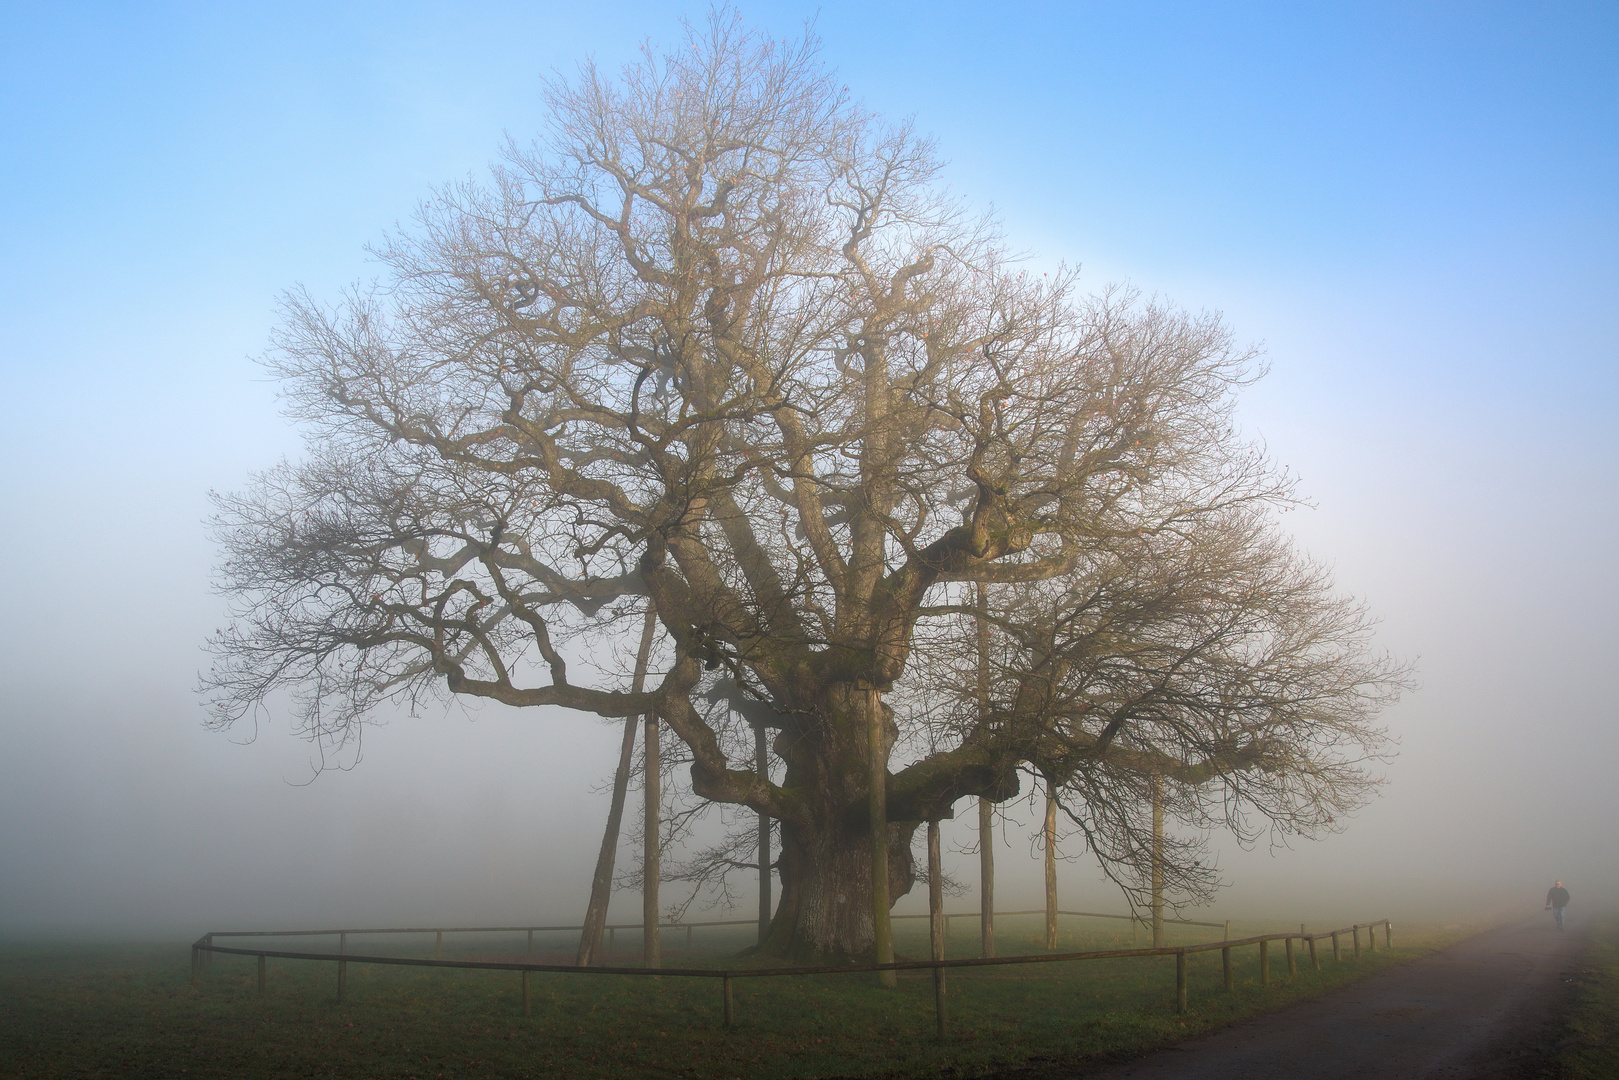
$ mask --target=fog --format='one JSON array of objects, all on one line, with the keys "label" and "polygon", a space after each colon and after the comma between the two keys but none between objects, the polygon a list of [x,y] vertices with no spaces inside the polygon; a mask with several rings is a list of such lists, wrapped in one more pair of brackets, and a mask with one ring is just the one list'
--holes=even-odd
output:
[{"label": "fog", "polygon": [[[1619,269],[1619,15],[1598,4],[1523,15],[1458,7],[1244,8],[1242,14],[1083,4],[996,14],[965,4],[917,26],[858,4],[827,3],[817,24],[828,60],[867,106],[935,133],[959,193],[999,212],[1031,263],[1080,262],[1092,288],[1123,280],[1188,307],[1221,310],[1240,341],[1264,342],[1270,374],[1243,398],[1241,424],[1296,474],[1315,508],[1287,515],[1292,533],[1380,616],[1379,644],[1416,662],[1421,687],[1384,716],[1399,745],[1378,798],[1337,836],[1272,848],[1212,839],[1226,885],[1204,918],[1482,920],[1535,911],[1554,877],[1569,884],[1575,914],[1613,907],[1619,894],[1619,730],[1615,715]],[[538,132],[540,78],[592,54],[609,69],[629,59],[644,36],[672,44],[683,6],[647,3],[594,22],[565,5],[308,6],[245,12],[162,7],[136,18],[115,5],[16,14],[0,50],[0,370],[7,416],[0,438],[0,557],[8,572],[0,640],[0,935],[190,936],[211,929],[323,924],[574,922],[583,914],[618,738],[617,726],[560,711],[451,706],[380,718],[351,767],[322,772],[278,708],[228,734],[207,733],[194,685],[225,603],[211,592],[207,497],[301,447],[259,368],[280,290],[301,283],[321,297],[378,272],[363,252],[434,186],[481,171],[504,139]],[[1038,906],[1041,868],[1028,839],[1037,814],[1013,805],[997,862],[999,907]],[[1059,870],[1062,907],[1122,912],[1123,900],[1077,846]],[[951,873],[974,884],[966,802],[946,831]],[[798,32],[807,10],[773,2],[743,9],[781,36]],[[618,892],[613,917],[636,922],[640,896]],[[920,889],[896,910],[923,910]]]}]

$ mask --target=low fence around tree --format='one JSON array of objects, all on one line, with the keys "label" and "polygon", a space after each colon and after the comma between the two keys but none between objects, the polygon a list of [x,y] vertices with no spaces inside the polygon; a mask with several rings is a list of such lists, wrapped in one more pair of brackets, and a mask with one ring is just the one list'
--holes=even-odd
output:
[{"label": "low fence around tree", "polygon": [[[339,953],[346,953],[347,938],[351,935],[435,935],[434,959],[442,959],[443,935],[451,934],[527,933],[527,955],[533,955],[535,933],[581,932],[585,927],[579,925],[541,925],[535,926],[463,927],[349,928],[313,930],[229,931],[208,932],[203,939],[210,943],[216,937],[339,937]],[[673,921],[658,924],[662,930],[686,930],[686,947],[691,948],[693,929],[758,925],[757,919],[693,921]],[[1142,915],[1058,910],[1059,916],[1124,920],[1132,922],[1132,936],[1138,935],[1141,928],[1150,925],[1150,921]],[[1230,922],[1208,922],[1175,917],[1163,919],[1166,924],[1223,928],[1228,938]],[[644,923],[608,924],[602,928],[608,933],[607,951],[612,952],[616,930],[643,930]],[[951,920],[961,918],[982,919],[981,912],[942,913],[945,939],[949,940]],[[1048,914],[1043,908],[1026,910],[993,912],[992,918],[999,918]],[[890,915],[893,920],[931,918],[928,913]]]},{"label": "low fence around tree", "polygon": [[[1141,927],[1150,926],[1150,920],[1138,914],[1122,914],[1058,910],[1054,914],[1062,916],[1125,920],[1132,922],[1132,935],[1138,934]],[[1167,924],[1211,927],[1217,929],[1223,928],[1229,937],[1230,922],[1209,922],[1173,917],[1162,920]],[[961,918],[982,919],[981,912],[943,913],[944,935],[947,941],[950,936],[950,924],[952,919]],[[1049,914],[1045,909],[996,912],[992,914],[994,918]],[[913,914],[892,914],[890,920],[911,919],[927,919],[931,917],[928,913]]]},{"label": "low fence around tree", "polygon": [[[195,984],[212,953],[257,957],[257,990],[265,993],[267,959],[323,961],[337,963],[337,1000],[344,1001],[348,963],[520,972],[524,1016],[531,1015],[530,974],[535,973],[719,979],[721,983],[723,1022],[728,1029],[734,1022],[734,983],[736,979],[914,971],[932,971],[938,1038],[947,1038],[946,973],[949,969],[1075,962],[1119,958],[1174,956],[1176,965],[1176,1012],[1188,1011],[1187,958],[1194,954],[1221,951],[1224,991],[1234,991],[1232,950],[1257,945],[1261,985],[1270,985],[1270,945],[1283,942],[1289,977],[1297,973],[1299,960],[1296,942],[1306,947],[1312,968],[1320,970],[1319,942],[1330,941],[1333,961],[1343,960],[1342,938],[1350,937],[1355,959],[1361,954],[1360,930],[1366,930],[1368,951],[1377,949],[1376,930],[1382,927],[1385,948],[1392,948],[1392,921],[1385,919],[1315,933],[1305,931],[1274,933],[1200,944],[994,957],[901,961],[892,963],[733,969],[591,966],[535,963],[527,961],[444,960],[440,957],[443,933],[528,932],[531,954],[534,932],[575,930],[579,927],[523,927],[354,929],[321,931],[214,931],[203,935],[192,946],[191,978]],[[347,935],[436,933],[435,959],[346,953]],[[214,938],[289,937],[339,935],[340,952],[322,953],[233,947],[214,944]],[[755,919],[673,925],[695,927],[757,924]],[[1092,913],[1062,912],[1104,918],[1139,918]],[[1223,924],[1173,920],[1178,923],[1219,927]],[[995,915],[1046,914],[1042,912],[1002,912]]]}]

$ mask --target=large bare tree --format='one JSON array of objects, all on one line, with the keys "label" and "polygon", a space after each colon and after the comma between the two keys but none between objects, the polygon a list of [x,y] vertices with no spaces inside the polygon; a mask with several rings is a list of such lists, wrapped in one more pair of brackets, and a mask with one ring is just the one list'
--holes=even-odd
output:
[{"label": "large bare tree", "polygon": [[[220,500],[221,582],[237,605],[207,682],[222,727],[290,686],[309,736],[340,744],[385,700],[439,692],[611,717],[656,716],[684,745],[697,798],[745,807],[780,822],[781,895],[765,947],[773,952],[882,956],[887,904],[912,887],[911,835],[970,796],[1015,797],[1022,768],[1046,777],[1103,858],[1137,867],[1148,777],[1163,776],[1182,819],[1313,833],[1364,800],[1384,738],[1374,719],[1403,678],[1399,666],[1369,650],[1367,617],[1279,534],[1274,511],[1293,500],[1291,483],[1232,429],[1233,396],[1257,371],[1219,323],[1116,291],[1085,299],[1068,269],[1037,273],[1007,255],[995,227],[944,192],[931,144],[852,105],[807,38],[790,45],[752,34],[724,12],[612,81],[590,66],[548,88],[549,129],[535,148],[511,147],[490,182],[448,188],[422,207],[417,226],[378,248],[389,278],[332,306],[292,294],[270,363],[310,441],[307,456]],[[631,685],[634,648],[649,599],[669,642],[639,693]],[[752,730],[763,725],[784,768],[779,783],[756,765]]]}]

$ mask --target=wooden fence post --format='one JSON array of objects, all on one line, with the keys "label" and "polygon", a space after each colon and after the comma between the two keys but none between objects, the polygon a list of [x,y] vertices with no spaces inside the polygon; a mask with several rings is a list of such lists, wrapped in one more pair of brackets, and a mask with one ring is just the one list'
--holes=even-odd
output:
[{"label": "wooden fence post", "polygon": [[1333,931],[1331,934],[1333,957],[1335,963],[1341,962],[1340,944],[1338,931]]},{"label": "wooden fence post", "polygon": [[[211,968],[212,963],[213,953],[210,951],[203,954],[203,966]],[[214,943],[214,935],[211,933],[206,936],[206,944],[211,947]]]},{"label": "wooden fence post", "polygon": [[1385,933],[1386,931],[1385,942],[1387,948],[1392,948],[1392,921],[1385,921]]},{"label": "wooden fence post", "polygon": [[723,1024],[726,1029],[731,1029],[733,1022],[733,996],[732,977],[728,973],[722,977],[723,1007]]},{"label": "wooden fence post", "polygon": [[1231,948],[1222,948],[1223,987],[1227,992],[1232,991],[1234,987],[1231,953]]},{"label": "wooden fence post", "polygon": [[257,990],[261,995],[265,992],[266,986],[266,957],[262,954],[257,957]]},{"label": "wooden fence post", "polygon": [[1353,954],[1354,958],[1358,959],[1360,954],[1360,946],[1358,930],[1361,927],[1357,924],[1351,927],[1353,939]]},{"label": "wooden fence post", "polygon": [[521,972],[522,978],[523,1014],[526,1018],[531,1016],[530,972],[527,969]]},{"label": "wooden fence post", "polygon": [[1288,975],[1290,979],[1297,975],[1297,970],[1294,943],[1294,939],[1290,936],[1285,939],[1285,950]]},{"label": "wooden fence post", "polygon": [[1375,953],[1376,949],[1375,942],[1375,924],[1368,924],[1367,928],[1368,932],[1368,951]]},{"label": "wooden fence post", "polygon": [[1176,952],[1177,1013],[1182,1014],[1186,1013],[1188,1008],[1188,1002],[1186,952],[1182,950]]},{"label": "wooden fence post", "polygon": [[1260,980],[1262,986],[1269,986],[1269,942],[1266,938],[1259,941],[1260,957]]}]

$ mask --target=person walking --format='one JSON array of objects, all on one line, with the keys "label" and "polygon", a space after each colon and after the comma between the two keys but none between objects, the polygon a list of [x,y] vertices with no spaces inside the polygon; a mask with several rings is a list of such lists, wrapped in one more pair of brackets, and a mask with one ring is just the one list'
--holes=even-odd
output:
[{"label": "person walking", "polygon": [[1546,908],[1553,911],[1557,927],[1561,931],[1565,929],[1565,909],[1570,901],[1570,895],[1568,891],[1560,880],[1555,882],[1553,887],[1548,891],[1546,901]]}]

